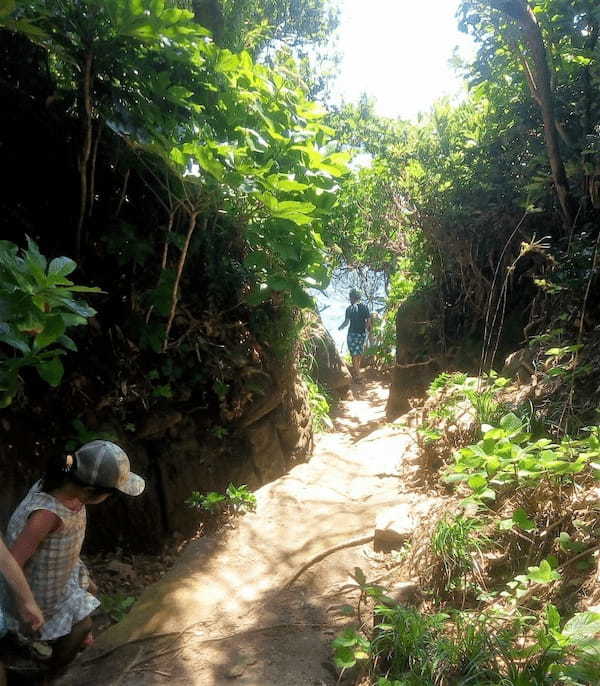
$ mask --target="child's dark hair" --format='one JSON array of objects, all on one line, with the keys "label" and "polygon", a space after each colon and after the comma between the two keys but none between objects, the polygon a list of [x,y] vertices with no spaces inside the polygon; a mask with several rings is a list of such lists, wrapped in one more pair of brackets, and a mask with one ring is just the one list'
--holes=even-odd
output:
[{"label": "child's dark hair", "polygon": [[95,495],[99,495],[110,494],[116,492],[114,488],[95,486],[85,483],[78,479],[75,473],[77,466],[77,455],[69,453],[52,456],[49,460],[46,471],[41,481],[41,490],[46,493],[54,491],[70,483],[86,488],[92,488]]}]

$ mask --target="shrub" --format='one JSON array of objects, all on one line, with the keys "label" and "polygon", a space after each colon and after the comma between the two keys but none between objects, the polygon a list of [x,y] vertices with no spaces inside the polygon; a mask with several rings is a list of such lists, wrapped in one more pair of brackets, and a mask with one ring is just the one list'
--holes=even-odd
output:
[{"label": "shrub", "polygon": [[7,407],[11,403],[20,385],[20,371],[26,367],[34,367],[41,378],[52,386],[57,386],[62,378],[64,370],[60,357],[68,351],[77,351],[77,345],[66,333],[69,328],[84,324],[96,312],[84,302],[75,298],[76,293],[97,293],[101,290],[93,287],[77,286],[66,277],[76,269],[76,262],[66,257],[57,257],[49,262],[40,252],[35,242],[27,238],[27,249],[21,250],[14,244],[7,241],[0,241],[0,341],[6,348],[0,352],[0,407]]}]

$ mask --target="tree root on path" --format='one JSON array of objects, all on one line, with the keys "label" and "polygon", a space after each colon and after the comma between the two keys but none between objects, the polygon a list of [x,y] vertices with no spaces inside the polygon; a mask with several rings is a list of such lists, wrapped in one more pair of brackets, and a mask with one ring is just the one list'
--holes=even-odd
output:
[{"label": "tree root on path", "polygon": [[[82,665],[88,665],[110,655],[121,648],[144,642],[162,638],[175,636],[175,640],[171,643],[171,647],[161,651],[155,652],[145,657],[141,657],[145,649],[143,645],[133,659],[115,682],[111,682],[111,686],[120,686],[123,676],[133,669],[137,669],[140,665],[167,654],[181,650],[186,646],[172,648],[173,644],[179,640],[183,635],[190,633],[194,626],[200,623],[200,621],[179,632],[169,632],[151,635],[128,641],[109,649],[98,655],[82,661]],[[200,640],[195,644],[202,644],[213,643],[272,630],[296,628],[300,629],[309,628],[320,628],[337,626],[328,622],[302,623],[293,623],[288,622],[269,625],[234,632],[220,636]]]},{"label": "tree root on path", "polygon": [[282,591],[290,587],[300,576],[312,566],[332,554],[342,549],[354,547],[371,542],[374,538],[374,534],[370,534],[342,543],[325,550],[312,558],[306,563],[290,578],[283,584]]},{"label": "tree root on path", "polygon": [[[165,638],[176,637],[170,647],[140,660],[140,653],[137,654],[135,659],[128,670],[154,658],[173,651],[173,646],[183,635],[188,634],[199,625],[206,625],[206,622],[200,621],[188,626],[180,632],[167,632],[149,635],[136,639],[129,640],[82,661],[82,665],[88,665],[106,657],[121,648],[147,641]],[[320,553],[309,560],[283,584],[281,591],[286,590],[309,568],[337,551],[369,543],[374,540],[374,534],[369,534],[336,545]],[[283,623],[245,630],[199,641],[200,644],[217,642],[240,636],[253,634],[275,629],[290,628],[318,628],[332,625],[325,623],[310,623],[306,624],[294,623]]]}]

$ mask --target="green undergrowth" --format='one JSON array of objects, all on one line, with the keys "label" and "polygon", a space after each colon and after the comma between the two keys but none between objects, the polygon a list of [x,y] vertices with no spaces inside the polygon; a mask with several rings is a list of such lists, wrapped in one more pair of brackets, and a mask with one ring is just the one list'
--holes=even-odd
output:
[{"label": "green undergrowth", "polygon": [[326,390],[322,387],[308,375],[304,373],[303,378],[306,385],[308,393],[308,401],[311,413],[313,425],[313,429],[316,434],[327,429],[329,424],[329,417],[331,409],[331,400]]},{"label": "green undergrowth", "polygon": [[[371,677],[377,686],[468,686],[549,686],[554,684],[587,685],[597,684],[600,677],[600,641],[595,637],[600,630],[600,613],[590,612],[576,613],[567,621],[553,604],[546,603],[536,613],[524,602],[532,600],[533,592],[554,581],[557,573],[544,564],[531,568],[504,591],[504,604],[497,603],[482,610],[459,610],[448,607],[436,612],[425,612],[413,607],[398,604],[388,597],[381,586],[368,582],[360,569],[356,569],[354,577],[360,589],[360,597],[356,611],[347,606],[347,614],[354,612],[359,625],[343,631],[333,642],[334,660],[342,671],[360,665]],[[369,598],[373,602],[373,627],[365,623],[359,611]]]},{"label": "green undergrowth", "polygon": [[193,491],[189,498],[185,501],[187,505],[193,508],[204,511],[212,515],[230,517],[234,517],[242,515],[246,513],[255,511],[256,507],[256,496],[250,491],[246,485],[237,486],[230,483],[224,493],[214,492],[210,492],[203,494],[197,491]]},{"label": "green undergrowth", "polygon": [[[600,615],[584,597],[590,592],[600,535],[600,504],[594,495],[600,479],[600,426],[586,426],[569,436],[533,412],[531,404],[516,402],[510,380],[493,375],[478,380],[458,373],[439,375],[430,386],[428,407],[418,440],[422,452],[444,446],[435,484],[455,501],[430,516],[413,538],[403,574],[419,579],[420,594],[417,602],[394,602],[380,585],[368,582],[361,570],[354,572],[361,596],[357,607],[344,610],[357,621],[334,640],[335,662],[342,671],[354,668],[376,686],[549,686],[553,685],[592,686],[600,683]],[[456,427],[467,409],[471,420],[457,433]]]}]

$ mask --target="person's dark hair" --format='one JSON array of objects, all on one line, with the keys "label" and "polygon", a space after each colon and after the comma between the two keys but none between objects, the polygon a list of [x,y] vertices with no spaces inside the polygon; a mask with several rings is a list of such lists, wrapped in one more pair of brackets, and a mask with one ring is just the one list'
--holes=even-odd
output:
[{"label": "person's dark hair", "polygon": [[92,488],[94,495],[113,494],[117,489],[106,487],[94,486],[83,482],[74,474],[77,464],[77,458],[75,454],[66,453],[51,457],[48,462],[46,471],[41,481],[41,490],[48,493],[63,487],[68,483],[72,483],[85,488]]}]

